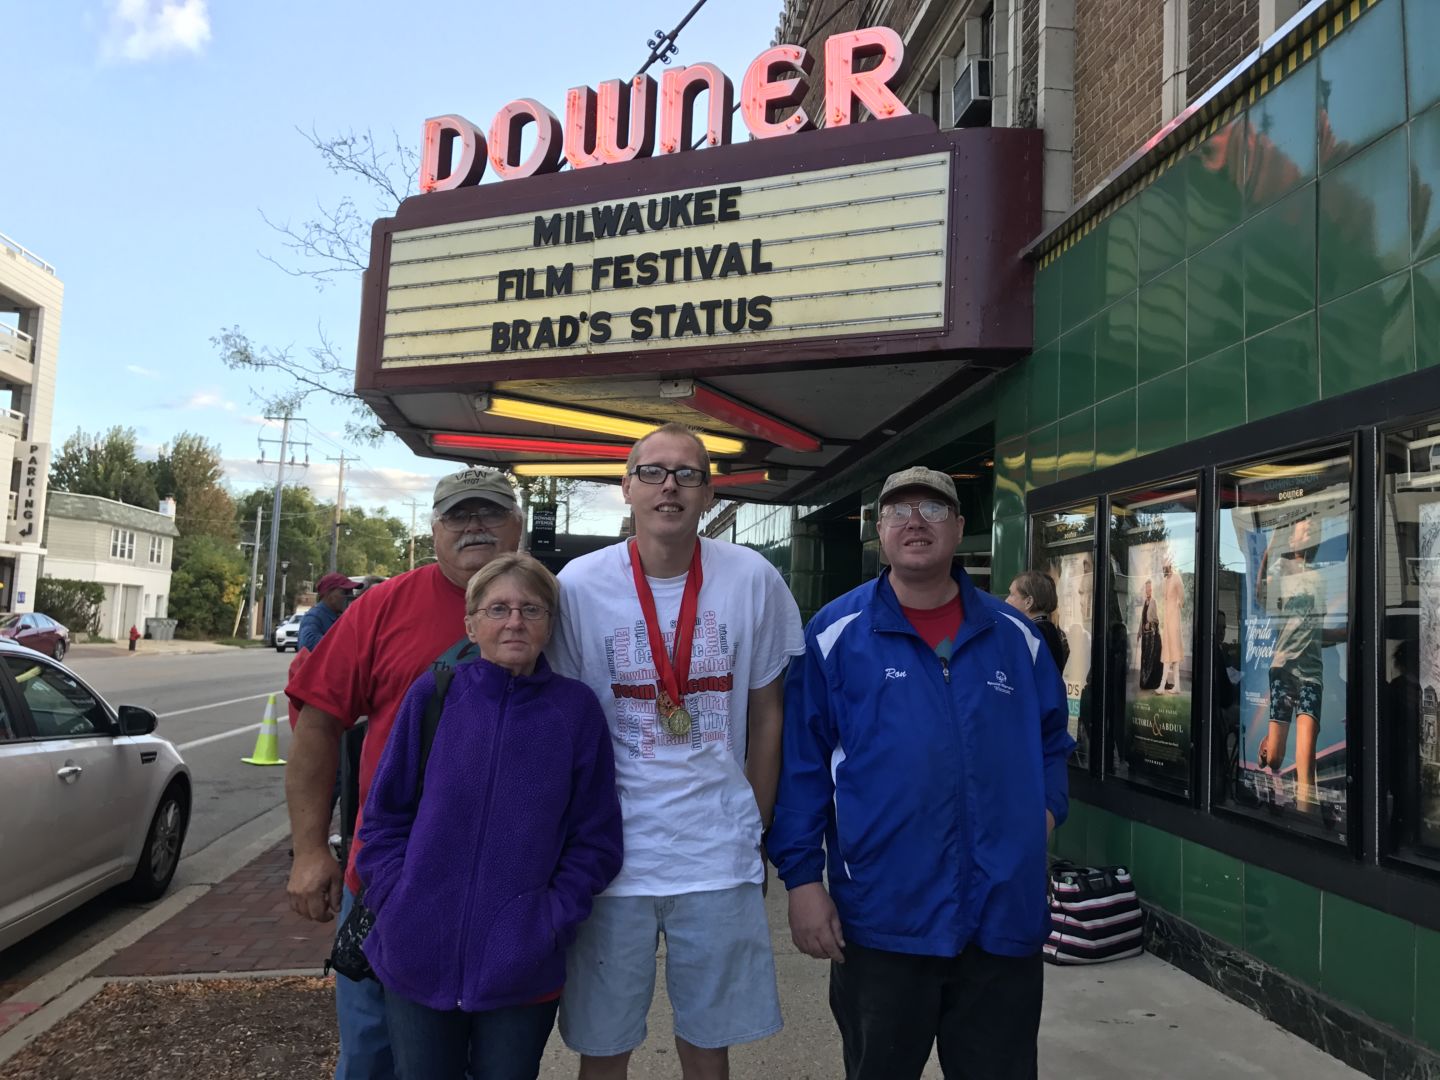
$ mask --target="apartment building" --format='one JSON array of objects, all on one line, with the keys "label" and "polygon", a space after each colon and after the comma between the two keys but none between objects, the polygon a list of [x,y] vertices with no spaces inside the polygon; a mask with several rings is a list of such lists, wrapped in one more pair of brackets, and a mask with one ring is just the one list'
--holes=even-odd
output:
[{"label": "apartment building", "polygon": [[64,287],[52,265],[11,238],[0,233],[0,475],[8,475],[8,501],[5,532],[0,541],[0,612],[33,611],[35,583],[43,553],[42,540]]},{"label": "apartment building", "polygon": [[123,641],[133,625],[144,632],[148,618],[165,618],[168,614],[173,546],[179,533],[175,520],[175,500],[162,499],[159,510],[154,511],[101,497],[57,491],[50,496],[45,526],[45,576],[100,583],[104,589],[99,616],[99,631],[104,636]]}]

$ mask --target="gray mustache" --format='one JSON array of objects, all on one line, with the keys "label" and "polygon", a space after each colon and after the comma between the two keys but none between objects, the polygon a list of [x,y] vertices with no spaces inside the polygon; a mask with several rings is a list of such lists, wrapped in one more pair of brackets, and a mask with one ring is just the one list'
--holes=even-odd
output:
[{"label": "gray mustache", "polygon": [[463,534],[457,545],[457,549],[462,550],[470,546],[483,545],[493,545],[498,543],[498,538],[491,534],[485,533]]}]

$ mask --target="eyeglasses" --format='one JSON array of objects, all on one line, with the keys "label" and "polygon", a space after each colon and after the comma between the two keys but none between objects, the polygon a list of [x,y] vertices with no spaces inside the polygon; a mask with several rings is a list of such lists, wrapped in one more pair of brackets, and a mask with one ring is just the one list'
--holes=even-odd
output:
[{"label": "eyeglasses", "polygon": [[495,603],[468,613],[495,620],[508,620],[512,611],[519,611],[523,619],[530,622],[538,621],[547,616],[551,613],[549,609],[537,604],[526,604],[515,607],[501,603]]},{"label": "eyeglasses", "polygon": [[950,505],[937,500],[925,500],[914,504],[902,502],[891,503],[882,507],[880,513],[880,521],[890,527],[899,527],[905,525],[911,518],[913,511],[918,509],[922,519],[931,523],[938,523],[949,519],[952,511]]},{"label": "eyeglasses", "polygon": [[644,483],[651,485],[662,485],[669,476],[673,475],[678,486],[691,488],[701,486],[708,480],[708,474],[702,469],[691,467],[682,467],[675,469],[668,469],[660,465],[640,465],[631,470],[631,474]]},{"label": "eyeglasses", "polygon": [[484,528],[496,528],[507,523],[513,516],[511,512],[497,506],[487,505],[481,508],[470,510],[454,508],[439,515],[435,518],[450,531],[461,532],[474,523]]}]

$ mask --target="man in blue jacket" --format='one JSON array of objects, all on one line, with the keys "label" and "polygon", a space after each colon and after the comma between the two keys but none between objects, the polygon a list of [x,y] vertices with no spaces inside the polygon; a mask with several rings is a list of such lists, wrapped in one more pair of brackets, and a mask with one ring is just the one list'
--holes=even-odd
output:
[{"label": "man in blue jacket", "polygon": [[889,476],[880,493],[879,536],[889,570],[824,607],[806,629],[806,653],[787,675],[781,780],[767,850],[787,888],[793,941],[806,954],[831,961],[830,1004],[842,1037],[847,1080],[919,1078],[936,1041],[945,1077],[1029,1080],[1037,1075],[1036,1046],[1043,990],[1042,947],[1049,933],[1046,838],[1067,812],[1067,705],[1060,673],[1027,620],[976,587],[951,561],[964,526],[953,481],[947,474],[917,466]]}]

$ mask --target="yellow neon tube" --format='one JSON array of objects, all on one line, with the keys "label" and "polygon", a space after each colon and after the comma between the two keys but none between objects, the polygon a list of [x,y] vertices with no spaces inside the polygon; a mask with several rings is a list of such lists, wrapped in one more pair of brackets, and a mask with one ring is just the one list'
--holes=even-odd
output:
[{"label": "yellow neon tube", "polygon": [[[512,465],[509,470],[517,476],[526,477],[624,477],[626,469],[625,463],[617,462],[568,463],[555,462],[553,463],[522,463]],[[711,469],[712,475],[717,475],[718,469],[712,462]]]},{"label": "yellow neon tube", "polygon": [[[591,412],[538,403],[492,396],[486,412],[497,417],[541,424],[547,424],[637,440],[655,430],[661,424],[619,418]],[[696,433],[710,454],[737,455],[744,451],[744,443],[736,439],[703,433]]]}]

